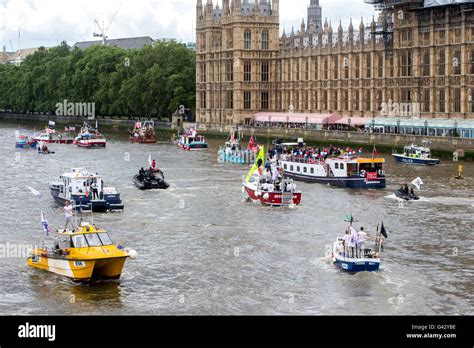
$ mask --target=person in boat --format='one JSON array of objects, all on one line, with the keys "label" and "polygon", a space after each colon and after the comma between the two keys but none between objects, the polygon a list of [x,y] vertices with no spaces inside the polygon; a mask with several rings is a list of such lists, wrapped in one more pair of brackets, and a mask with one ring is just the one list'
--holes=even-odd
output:
[{"label": "person in boat", "polygon": [[93,193],[93,198],[94,200],[98,198],[99,197],[98,186],[96,180],[94,180],[91,185],[92,195]]},{"label": "person in boat", "polygon": [[409,188],[407,184],[405,184],[404,191],[405,194],[408,195],[409,195],[410,191],[409,192]]},{"label": "person in boat", "polygon": [[351,251],[351,256],[353,259],[356,254],[356,248],[358,241],[358,233],[355,229],[351,227],[350,230],[350,236],[349,247]]},{"label": "person in boat", "polygon": [[415,197],[415,193],[413,188],[411,188],[410,193],[411,196],[414,197]]},{"label": "person in boat", "polygon": [[157,171],[156,165],[156,161],[155,158],[152,162],[151,166],[150,170],[151,168],[151,171]]},{"label": "person in boat", "polygon": [[139,170],[139,177],[142,178],[145,176],[145,171],[143,167]]},{"label": "person in boat", "polygon": [[358,236],[356,244],[356,255],[359,259],[360,258],[364,257],[364,250],[365,246],[364,245],[367,238],[367,233],[364,231],[364,227],[361,227],[359,233],[358,231]]},{"label": "person in boat", "polygon": [[63,210],[65,214],[65,216],[66,220],[64,230],[65,232],[70,224],[72,226],[72,230],[75,230],[76,226],[74,225],[73,218],[73,208],[71,204],[71,201],[66,201]]},{"label": "person in boat", "polygon": [[345,233],[343,242],[344,250],[344,257],[348,257],[349,255],[349,247],[351,240],[350,228],[348,228]]}]

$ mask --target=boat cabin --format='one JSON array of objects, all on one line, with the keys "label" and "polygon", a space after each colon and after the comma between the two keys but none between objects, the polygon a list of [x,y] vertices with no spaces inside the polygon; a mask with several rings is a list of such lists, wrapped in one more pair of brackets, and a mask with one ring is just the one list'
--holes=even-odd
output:
[{"label": "boat cabin", "polygon": [[411,145],[409,146],[405,146],[404,149],[404,155],[408,157],[417,158],[430,159],[431,157],[431,151],[429,148],[421,146]]}]

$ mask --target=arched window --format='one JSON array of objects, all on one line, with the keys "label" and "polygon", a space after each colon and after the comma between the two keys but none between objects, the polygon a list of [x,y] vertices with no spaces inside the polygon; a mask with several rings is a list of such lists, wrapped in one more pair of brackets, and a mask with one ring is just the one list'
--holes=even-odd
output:
[{"label": "arched window", "polygon": [[268,50],[269,48],[269,34],[268,30],[264,30],[262,33],[262,49],[264,50]]},{"label": "arched window", "polygon": [[335,163],[335,169],[339,169],[339,164],[337,163]]},{"label": "arched window", "polygon": [[250,30],[246,30],[244,33],[244,49],[251,49],[251,32]]}]

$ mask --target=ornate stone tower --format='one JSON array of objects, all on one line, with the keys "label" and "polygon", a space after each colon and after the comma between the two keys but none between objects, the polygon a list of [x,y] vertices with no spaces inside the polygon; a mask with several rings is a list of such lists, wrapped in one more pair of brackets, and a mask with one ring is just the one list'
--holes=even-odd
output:
[{"label": "ornate stone tower", "polygon": [[311,23],[314,23],[315,32],[319,32],[322,31],[322,9],[319,3],[319,0],[311,0],[310,5],[308,8],[308,16],[307,20],[308,30],[310,27]]},{"label": "ornate stone tower", "polygon": [[250,121],[255,113],[263,110],[275,110],[276,105],[275,99],[279,72],[277,70],[279,51],[279,0],[223,0],[221,8],[210,0],[203,5],[202,0],[197,0],[196,55],[196,118],[198,123],[225,124],[242,124]]}]

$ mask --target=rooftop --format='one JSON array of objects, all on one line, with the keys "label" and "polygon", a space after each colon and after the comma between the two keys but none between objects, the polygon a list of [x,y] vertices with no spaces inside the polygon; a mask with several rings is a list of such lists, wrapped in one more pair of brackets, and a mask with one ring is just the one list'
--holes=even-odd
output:
[{"label": "rooftop", "polygon": [[[139,49],[143,48],[147,45],[151,45],[154,41],[150,36],[146,36],[144,37],[125,38],[113,39],[109,39],[106,41],[106,45],[119,47],[126,50],[131,49]],[[84,50],[90,47],[102,45],[102,40],[97,40],[93,41],[76,42],[73,46],[73,48],[78,48]]]}]

